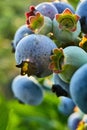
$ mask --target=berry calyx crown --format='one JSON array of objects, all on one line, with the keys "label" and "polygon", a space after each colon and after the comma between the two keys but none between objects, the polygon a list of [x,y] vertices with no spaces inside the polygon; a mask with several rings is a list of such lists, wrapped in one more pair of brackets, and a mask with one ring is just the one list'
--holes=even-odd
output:
[{"label": "berry calyx crown", "polygon": [[42,26],[44,23],[44,17],[41,13],[36,10],[34,6],[31,6],[30,9],[30,11],[25,14],[26,16],[26,23],[29,29],[30,28],[33,32],[38,33],[39,33],[40,29],[41,31]]},{"label": "berry calyx crown", "polygon": [[59,24],[59,28],[63,30],[71,31],[72,32],[76,31],[77,23],[77,21],[81,18],[77,15],[72,13],[73,12],[69,9],[67,8],[60,14],[56,14],[55,17],[57,21]]},{"label": "berry calyx crown", "polygon": [[62,66],[64,62],[64,56],[63,49],[61,48],[56,48],[53,50],[53,54],[50,56],[51,62],[49,65],[49,68],[55,73],[61,73],[63,68],[62,67]]}]

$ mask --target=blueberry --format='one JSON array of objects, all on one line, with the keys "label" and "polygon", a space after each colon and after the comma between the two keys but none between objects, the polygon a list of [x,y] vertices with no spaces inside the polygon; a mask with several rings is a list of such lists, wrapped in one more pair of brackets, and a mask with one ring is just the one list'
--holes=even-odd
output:
[{"label": "blueberry", "polygon": [[15,77],[12,82],[12,91],[14,95],[14,97],[18,99],[20,101],[25,104],[34,105],[39,105],[43,100],[43,90],[36,80],[35,79],[35,78],[30,76],[29,79],[27,76],[23,76],[19,75]]},{"label": "blueberry", "polygon": [[87,128],[87,115],[85,114],[84,114],[82,119],[78,125],[77,130],[86,130]]},{"label": "blueberry", "polygon": [[26,19],[28,20],[26,20],[28,28],[29,28],[36,34],[41,34],[46,35],[51,32],[52,32],[52,21],[49,17],[45,16],[44,16],[39,12],[34,13],[36,14],[30,15],[29,16],[30,12],[30,11],[26,13]]},{"label": "blueberry", "polygon": [[57,73],[62,80],[67,83],[70,83],[71,78],[76,70],[80,67],[86,63],[87,63],[87,53],[81,48],[77,46],[69,46],[63,49],[61,48],[55,48],[53,51],[53,53],[50,58],[51,59],[51,63],[49,64],[49,68],[55,73]]},{"label": "blueberry", "polygon": [[16,32],[14,36],[14,38],[12,42],[12,49],[14,53],[16,48],[16,47],[19,41],[24,37],[28,35],[33,33],[31,29],[28,28],[27,25],[23,25],[19,27]]},{"label": "blueberry", "polygon": [[69,83],[71,79],[71,78],[76,70],[87,62],[87,54],[84,50],[79,47],[75,46],[71,46],[64,48],[65,58],[64,57],[65,60],[63,61],[67,63],[64,63],[65,65],[64,64],[62,69],[64,70],[60,73],[59,72],[59,76],[60,76],[63,81],[64,79],[64,81]]},{"label": "blueberry", "polygon": [[83,0],[83,1],[79,3],[76,9],[76,12],[75,13],[80,16],[81,29],[83,33],[87,34],[87,0]]},{"label": "blueberry", "polygon": [[52,19],[53,21],[53,18],[56,16],[54,15],[58,13],[58,12],[55,6],[50,2],[43,2],[39,4],[35,7],[35,9],[45,16],[46,16]]},{"label": "blueberry", "polygon": [[15,54],[16,64],[17,62],[17,67],[22,68],[21,70],[21,74],[23,75],[28,74],[28,76],[33,75],[35,75],[39,77],[44,77],[49,75],[53,73],[52,72],[48,67],[50,62],[50,56],[52,52],[53,49],[57,47],[53,41],[48,37],[44,35],[32,34],[30,35],[25,37],[21,40],[17,46]]},{"label": "blueberry", "polygon": [[74,74],[71,79],[70,86],[70,93],[72,98],[75,103],[80,109],[82,111],[87,114],[87,64],[85,64],[79,68]]},{"label": "blueberry", "polygon": [[70,129],[71,130],[76,130],[79,124],[82,119],[80,115],[78,114],[80,113],[75,112],[71,114],[68,118],[68,126]]},{"label": "blueberry", "polygon": [[58,45],[62,44],[71,43],[73,42],[74,43],[76,42],[79,35],[81,31],[81,28],[79,20],[79,16],[75,14],[73,14],[71,10],[67,8],[60,14],[56,14],[54,19],[53,20],[53,32],[54,36],[57,40],[58,41]]},{"label": "blueberry", "polygon": [[58,1],[54,1],[52,4],[55,6],[59,13],[61,13],[67,8],[69,8],[74,14],[75,12],[75,10],[71,4],[64,2]]},{"label": "blueberry", "polygon": [[68,97],[62,96],[59,97],[60,103],[58,105],[58,109],[62,114],[67,115],[71,115],[69,114],[73,113],[73,108],[74,110],[75,105],[72,99]]}]

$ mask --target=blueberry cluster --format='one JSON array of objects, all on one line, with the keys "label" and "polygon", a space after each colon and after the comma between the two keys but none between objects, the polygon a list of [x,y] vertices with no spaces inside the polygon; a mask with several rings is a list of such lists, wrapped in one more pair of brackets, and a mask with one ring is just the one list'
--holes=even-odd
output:
[{"label": "blueberry cluster", "polygon": [[[87,0],[80,1],[75,9],[68,3],[59,1],[47,2],[43,2],[35,6],[30,6],[28,11],[25,14],[26,20],[26,24],[22,25],[16,32],[14,38],[12,42],[12,49],[15,54],[16,66],[21,69],[20,75],[13,80],[12,89],[14,96],[22,102],[32,105],[37,105],[41,103],[43,99],[43,91],[40,85],[32,80],[31,79],[31,75],[34,79],[35,77],[44,79],[51,75],[52,75],[53,79],[52,91],[58,96],[60,101],[60,105],[58,106],[58,110],[64,114],[69,115],[68,124],[71,130],[84,130],[87,128],[86,123],[87,123],[87,119],[84,119],[85,114],[87,114]],[[75,107],[79,107],[78,108],[80,112],[73,112]]]}]

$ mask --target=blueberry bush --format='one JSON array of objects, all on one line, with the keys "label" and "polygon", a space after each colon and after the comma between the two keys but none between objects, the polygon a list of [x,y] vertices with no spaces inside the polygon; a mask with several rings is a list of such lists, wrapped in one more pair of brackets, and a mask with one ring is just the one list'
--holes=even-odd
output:
[{"label": "blueberry bush", "polygon": [[0,130],[50,130],[86,130],[87,128],[87,76],[87,40],[87,0],[44,0],[33,0],[17,1],[5,0],[0,2],[0,64]]}]

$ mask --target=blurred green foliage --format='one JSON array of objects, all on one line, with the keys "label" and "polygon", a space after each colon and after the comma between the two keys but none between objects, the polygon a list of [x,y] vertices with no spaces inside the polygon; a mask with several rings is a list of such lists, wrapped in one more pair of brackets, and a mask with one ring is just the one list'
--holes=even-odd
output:
[{"label": "blurred green foliage", "polygon": [[[37,106],[32,106],[20,104],[17,100],[14,99],[11,90],[11,84],[12,80],[15,76],[19,74],[19,73],[15,66],[16,65],[14,57],[14,54],[12,54],[11,49],[11,42],[18,27],[24,24],[25,22],[25,13],[28,9],[30,5],[35,5],[43,1],[35,0],[36,1],[23,0],[25,1],[17,0],[13,1],[9,0],[3,0],[1,1],[0,2],[0,130],[68,130],[67,125],[67,117],[58,112],[57,108],[58,102],[59,102],[57,97],[54,93],[46,91],[44,96],[44,100],[41,105]],[[69,1],[76,9],[76,6],[78,2],[78,0],[69,0]]]}]

